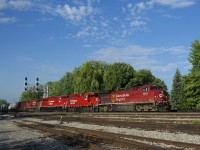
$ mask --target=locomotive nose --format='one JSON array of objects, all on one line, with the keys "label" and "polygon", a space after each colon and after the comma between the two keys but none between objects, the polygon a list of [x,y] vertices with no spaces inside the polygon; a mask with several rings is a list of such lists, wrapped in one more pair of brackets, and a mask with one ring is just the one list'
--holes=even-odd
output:
[{"label": "locomotive nose", "polygon": [[164,91],[160,91],[159,96],[160,100],[162,101],[166,101],[167,99],[167,95]]}]

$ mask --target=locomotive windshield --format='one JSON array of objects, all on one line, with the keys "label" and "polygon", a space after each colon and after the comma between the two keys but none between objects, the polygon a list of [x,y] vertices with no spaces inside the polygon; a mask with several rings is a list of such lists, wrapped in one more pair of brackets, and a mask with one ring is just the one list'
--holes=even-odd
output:
[{"label": "locomotive windshield", "polygon": [[150,90],[163,90],[162,86],[158,86],[154,85],[150,87]]},{"label": "locomotive windshield", "polygon": [[150,90],[157,90],[157,86],[155,85],[153,86],[152,87],[151,85]]}]

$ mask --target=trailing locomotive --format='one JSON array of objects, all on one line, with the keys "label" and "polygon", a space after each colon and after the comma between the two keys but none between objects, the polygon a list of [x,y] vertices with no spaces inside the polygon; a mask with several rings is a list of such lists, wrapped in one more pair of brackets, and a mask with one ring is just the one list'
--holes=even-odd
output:
[{"label": "trailing locomotive", "polygon": [[159,85],[147,85],[141,86],[131,88],[124,90],[114,91],[105,93],[101,93],[89,92],[81,94],[67,94],[69,95],[51,97],[28,101],[18,102],[15,107],[16,111],[73,111],[94,111],[98,112],[109,111],[162,111],[168,111],[170,108],[170,104],[167,92]]}]

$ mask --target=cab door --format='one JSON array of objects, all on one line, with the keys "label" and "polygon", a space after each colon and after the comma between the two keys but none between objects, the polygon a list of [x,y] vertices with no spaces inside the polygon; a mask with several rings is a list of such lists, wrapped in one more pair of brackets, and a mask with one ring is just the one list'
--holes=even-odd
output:
[{"label": "cab door", "polygon": [[142,102],[147,102],[148,100],[148,96],[149,88],[150,87],[146,86],[142,88]]}]

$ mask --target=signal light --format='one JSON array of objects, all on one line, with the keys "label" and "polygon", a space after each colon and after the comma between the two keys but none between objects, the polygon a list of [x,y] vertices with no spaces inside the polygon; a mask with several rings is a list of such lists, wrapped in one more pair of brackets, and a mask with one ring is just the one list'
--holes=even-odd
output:
[{"label": "signal light", "polygon": [[39,85],[39,78],[36,78],[36,87],[40,86]]},{"label": "signal light", "polygon": [[36,81],[36,90],[38,93],[39,89],[39,78],[37,76]]},{"label": "signal light", "polygon": [[28,81],[26,80],[28,80],[26,76],[25,78],[25,82],[24,83],[25,87],[24,90],[27,91],[28,89]]},{"label": "signal light", "polygon": [[27,78],[26,76],[25,78],[25,86],[27,86],[28,85]]},{"label": "signal light", "polygon": [[36,89],[37,93],[39,90],[39,88],[37,86]]}]

